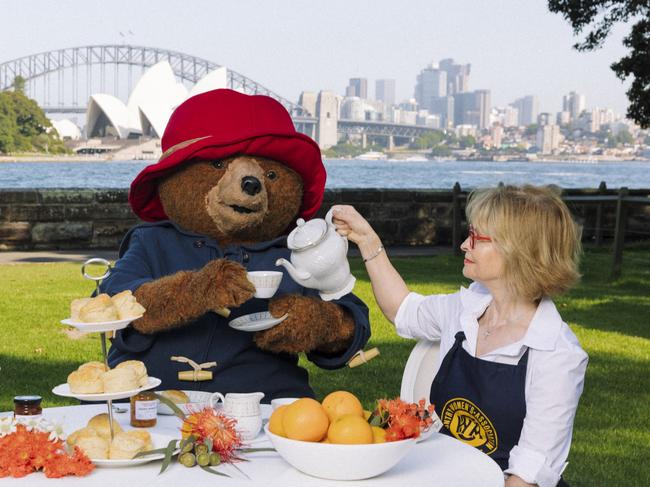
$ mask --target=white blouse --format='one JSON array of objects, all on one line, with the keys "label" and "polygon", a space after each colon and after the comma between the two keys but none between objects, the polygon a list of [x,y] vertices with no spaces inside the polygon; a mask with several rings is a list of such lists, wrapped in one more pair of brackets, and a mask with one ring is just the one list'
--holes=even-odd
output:
[{"label": "white blouse", "polygon": [[[517,364],[527,348],[530,348],[525,385],[526,413],[519,442],[510,452],[509,466],[505,473],[517,475],[525,481],[544,487],[555,487],[565,467],[570,447],[574,420],[579,399],[583,389],[588,356],[567,324],[563,322],[552,300],[542,299],[524,337],[519,341],[494,350],[479,358],[483,360],[507,364]],[[403,337],[419,339],[440,340],[439,364],[454,344],[456,332],[463,331],[466,337],[462,347],[475,358],[478,329],[478,320],[492,300],[488,290],[479,283],[472,283],[468,289],[462,287],[458,293],[426,296],[411,292],[401,304],[395,319],[397,334]]]}]

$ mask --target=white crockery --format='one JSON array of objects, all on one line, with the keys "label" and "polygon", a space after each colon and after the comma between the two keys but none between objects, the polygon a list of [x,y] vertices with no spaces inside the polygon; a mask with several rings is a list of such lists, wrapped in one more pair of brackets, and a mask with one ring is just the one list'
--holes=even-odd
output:
[{"label": "white crockery", "polygon": [[261,392],[245,393],[227,393],[225,396],[218,392],[216,392],[211,395],[209,402],[212,407],[217,409],[219,401],[223,404],[222,410],[224,414],[237,420],[237,424],[236,428],[243,440],[251,440],[257,437],[261,430],[262,426],[262,417],[260,403],[265,394]]},{"label": "white crockery", "polygon": [[298,441],[278,436],[270,432],[267,424],[264,431],[276,450],[285,461],[301,472],[319,478],[335,480],[359,480],[377,476],[391,469],[409,453],[416,444],[415,439],[410,439],[398,441],[373,444],[349,445]]},{"label": "white crockery", "polygon": [[251,271],[247,273],[248,280],[255,286],[256,290],[254,295],[256,298],[267,299],[272,297],[276,292],[281,282],[283,275],[283,273],[279,271]]},{"label": "white crockery", "polygon": [[229,326],[237,330],[247,332],[254,332],[269,329],[285,320],[289,316],[286,313],[282,316],[278,318],[274,318],[268,310],[263,312],[254,313],[238,317],[230,321]]},{"label": "white crockery", "polygon": [[281,406],[290,404],[299,399],[297,398],[278,398],[271,400],[271,405],[273,410],[275,410],[279,407]]},{"label": "white crockery", "polygon": [[61,320],[60,323],[67,326],[71,326],[84,333],[99,332],[104,332],[115,331],[126,328],[130,323],[142,317],[140,314],[139,316],[131,317],[125,319],[105,322],[76,322],[71,319],[72,318]]},{"label": "white crockery", "polygon": [[326,215],[325,219],[313,219],[308,222],[302,219],[297,219],[297,227],[290,234],[287,239],[287,247],[292,250],[290,262],[283,258],[276,260],[276,265],[285,267],[294,281],[305,287],[318,290],[320,297],[324,300],[338,299],[352,291],[355,283],[355,279],[350,272],[349,264],[347,260],[348,240],[338,234],[335,226],[332,222],[332,209]]},{"label": "white crockery", "polygon": [[75,393],[70,390],[69,384],[65,383],[57,386],[52,389],[52,392],[56,395],[66,397],[70,397],[89,402],[114,400],[128,398],[144,390],[147,390],[155,388],[161,384],[161,380],[157,378],[149,376],[146,386],[131,390],[105,393],[97,393],[93,394],[85,393]]},{"label": "white crockery", "polygon": [[[180,403],[176,404],[184,414],[188,414],[193,411],[198,411],[208,406],[209,406],[212,393],[204,391],[182,390],[189,397],[189,401],[185,403]],[[166,415],[172,415],[175,413],[165,404],[159,401],[157,410],[159,414]]]}]

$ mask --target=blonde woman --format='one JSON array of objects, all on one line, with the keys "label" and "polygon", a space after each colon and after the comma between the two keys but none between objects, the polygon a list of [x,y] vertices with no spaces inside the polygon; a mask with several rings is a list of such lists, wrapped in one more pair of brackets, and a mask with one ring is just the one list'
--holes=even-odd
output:
[{"label": "blonde woman", "polygon": [[561,477],[570,448],[574,418],[582,390],[588,358],[574,334],[560,316],[551,298],[568,290],[579,279],[580,231],[560,197],[549,188],[504,186],[471,193],[466,210],[470,233],[461,246],[464,256],[463,275],[474,283],[453,294],[424,296],[410,291],[389,260],[379,238],[366,220],[351,206],[335,205],[334,220],[338,232],[357,244],[367,267],[376,300],[383,313],[395,326],[399,336],[440,341],[440,367],[432,386],[430,398],[444,425],[442,432],[478,448],[493,458],[505,472],[507,487],[536,485],[543,487],[566,485]]}]

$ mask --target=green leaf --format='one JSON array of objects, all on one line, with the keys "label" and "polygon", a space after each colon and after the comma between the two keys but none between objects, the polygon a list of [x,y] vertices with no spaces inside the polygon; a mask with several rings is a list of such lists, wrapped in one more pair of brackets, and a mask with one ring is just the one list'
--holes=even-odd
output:
[{"label": "green leaf", "polygon": [[237,450],[243,453],[252,453],[257,452],[272,451],[276,451],[276,449],[274,448],[245,448]]},{"label": "green leaf", "polygon": [[179,409],[177,405],[172,401],[168,398],[158,393],[155,393],[155,397],[161,402],[169,407],[174,413],[178,417],[183,420],[185,420],[186,416],[181,409]]},{"label": "green leaf", "polygon": [[172,460],[173,456],[178,440],[174,439],[169,442],[165,451],[165,456],[159,474],[161,474],[167,469],[170,464]]},{"label": "green leaf", "polygon": [[145,451],[142,451],[136,454],[134,457],[135,458],[147,456],[154,454],[161,453],[165,453],[167,448],[165,447],[166,448],[162,448]]},{"label": "green leaf", "polygon": [[[236,464],[232,463],[230,464],[236,469],[245,477],[249,480],[251,480],[249,476],[238,467],[237,466]],[[240,460],[244,460],[242,459],[237,459]]]},{"label": "green leaf", "polygon": [[213,450],[213,442],[212,438],[209,438],[209,437],[204,440],[204,444],[208,447],[208,452],[212,452]]},{"label": "green leaf", "polygon": [[228,477],[230,478],[230,476],[226,474],[215,470],[208,466],[201,466],[202,469],[210,473],[217,475]]}]

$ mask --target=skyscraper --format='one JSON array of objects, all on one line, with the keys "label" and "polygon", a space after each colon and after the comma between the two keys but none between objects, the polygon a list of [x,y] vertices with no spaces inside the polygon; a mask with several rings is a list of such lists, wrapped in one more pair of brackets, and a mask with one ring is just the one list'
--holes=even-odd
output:
[{"label": "skyscraper", "polygon": [[375,99],[384,102],[384,107],[388,107],[395,104],[395,79],[377,79],[375,85]]},{"label": "skyscraper", "polygon": [[447,96],[447,73],[431,64],[425,68],[418,74],[417,79],[414,96],[421,108],[432,111],[435,99]]},{"label": "skyscraper", "polygon": [[470,64],[460,65],[462,64],[455,64],[453,59],[448,58],[440,61],[439,68],[447,73],[447,93],[451,95],[458,93],[461,93],[469,91],[469,78],[471,66]]},{"label": "skyscraper", "polygon": [[539,111],[539,104],[536,96],[532,95],[529,95],[522,98],[515,100],[511,105],[518,109],[519,113],[519,117],[518,124],[521,126],[525,126],[533,124],[537,122],[537,118]]},{"label": "skyscraper", "polygon": [[[351,78],[349,81],[349,87],[353,88],[350,91],[346,90],[346,96],[356,96],[363,99],[368,99],[367,92],[367,78]],[[352,92],[354,94],[348,94]]]},{"label": "skyscraper", "polygon": [[563,100],[563,111],[566,111],[570,113],[571,120],[577,120],[581,113],[585,110],[586,106],[586,100],[585,95],[580,94],[576,92],[571,92],[567,95],[564,95]]},{"label": "skyscraper", "polygon": [[484,129],[489,128],[490,124],[491,100],[491,94],[490,90],[477,90],[473,92],[475,96],[474,102],[475,104],[475,109],[478,113],[478,125],[479,129]]}]

